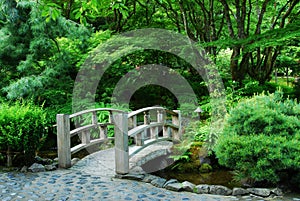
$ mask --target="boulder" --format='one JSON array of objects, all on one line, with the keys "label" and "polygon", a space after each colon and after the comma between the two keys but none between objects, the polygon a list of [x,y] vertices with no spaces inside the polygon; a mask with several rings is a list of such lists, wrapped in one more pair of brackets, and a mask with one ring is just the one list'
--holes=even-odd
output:
[{"label": "boulder", "polygon": [[164,189],[167,185],[174,183],[178,183],[178,180],[176,179],[171,179],[166,182],[165,183],[163,186]]},{"label": "boulder", "polygon": [[166,189],[169,190],[174,191],[178,191],[182,190],[182,184],[177,182],[175,183],[169,183],[166,185],[165,186]]},{"label": "boulder", "polygon": [[271,191],[270,189],[262,188],[247,188],[248,191],[252,194],[263,197],[267,197],[270,196]]},{"label": "boulder", "polygon": [[143,180],[145,176],[140,174],[132,174],[131,173],[123,175],[119,174],[115,175],[115,178],[124,179],[135,180],[139,181]]},{"label": "boulder", "polygon": [[41,164],[35,163],[31,165],[28,169],[29,171],[34,172],[44,172],[45,171],[45,167]]},{"label": "boulder", "polygon": [[277,196],[282,196],[283,195],[283,191],[279,188],[273,188],[275,189],[271,189],[271,193],[275,194]]},{"label": "boulder", "polygon": [[52,165],[46,165],[44,166],[46,171],[52,171],[57,169],[55,165],[51,164]]},{"label": "boulder", "polygon": [[27,166],[23,166],[20,171],[20,172],[24,173],[28,172],[28,167]]},{"label": "boulder", "polygon": [[196,193],[201,194],[208,194],[210,190],[210,186],[205,184],[202,184],[198,185],[194,188],[196,188]]},{"label": "boulder", "polygon": [[50,165],[53,161],[51,159],[45,158],[45,159],[38,156],[35,157],[35,162],[43,165]]},{"label": "boulder", "polygon": [[183,191],[184,190],[190,192],[194,192],[195,185],[193,183],[186,181],[185,180],[182,184]]},{"label": "boulder", "polygon": [[143,182],[150,183],[151,183],[152,180],[159,178],[159,177],[152,175],[149,174],[145,175],[145,176],[143,180]]},{"label": "boulder", "polygon": [[249,194],[249,191],[243,188],[233,188],[232,196],[233,195],[234,196],[245,195]]},{"label": "boulder", "polygon": [[232,190],[227,187],[220,185],[211,185],[210,188],[209,192],[210,194],[219,195],[226,195],[224,196],[230,195],[232,194]]},{"label": "boulder", "polygon": [[157,187],[162,188],[166,181],[166,179],[162,178],[158,177],[160,178],[157,178],[155,179],[150,182],[153,186]]}]

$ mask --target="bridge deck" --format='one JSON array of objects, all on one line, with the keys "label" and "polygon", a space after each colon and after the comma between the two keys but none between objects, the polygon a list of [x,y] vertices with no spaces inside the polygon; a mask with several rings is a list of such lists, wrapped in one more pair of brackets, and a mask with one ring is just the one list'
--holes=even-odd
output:
[{"label": "bridge deck", "polygon": [[[115,175],[115,152],[114,148],[108,149],[96,152],[87,156],[74,165],[71,169],[82,171],[88,174],[92,174],[101,176],[112,177]],[[141,165],[150,160],[168,153],[168,151],[172,146],[172,142],[165,141],[161,141],[150,145],[145,148],[133,156],[130,160],[130,169],[137,165]],[[137,146],[129,147],[129,154],[135,152],[139,147]]]}]

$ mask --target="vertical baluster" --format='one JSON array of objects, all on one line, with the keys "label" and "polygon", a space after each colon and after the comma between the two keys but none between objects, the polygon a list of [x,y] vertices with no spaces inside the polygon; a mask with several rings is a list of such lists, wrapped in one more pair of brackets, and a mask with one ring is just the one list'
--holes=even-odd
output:
[{"label": "vertical baluster", "polygon": [[135,116],[137,115],[133,116],[133,126],[134,128],[137,127],[137,116]]},{"label": "vertical baluster", "polygon": [[109,111],[109,123],[110,123],[114,124],[114,120],[112,112],[113,111]]},{"label": "vertical baluster", "polygon": [[95,110],[94,112],[93,110],[92,115],[92,123],[93,125],[97,125],[98,121],[97,115]]},{"label": "vertical baluster", "polygon": [[144,130],[136,135],[136,146],[143,146],[144,144],[146,133],[147,129],[144,129]]},{"label": "vertical baluster", "polygon": [[88,129],[87,131],[83,131],[80,135],[81,136],[81,140],[82,144],[89,144],[90,142],[90,132]]},{"label": "vertical baluster", "polygon": [[146,125],[150,124],[150,117],[149,112],[146,112],[145,110],[144,115],[144,125]]},{"label": "vertical baluster", "polygon": [[158,127],[156,126],[154,127],[150,127],[150,138],[153,139],[158,139]]},{"label": "vertical baluster", "polygon": [[106,139],[107,137],[107,125],[104,125],[100,126],[100,139]]},{"label": "vertical baluster", "polygon": [[[171,131],[171,133],[173,140],[179,140],[178,137],[178,129],[174,128],[172,128]],[[175,114],[176,115],[172,114],[172,123],[174,126],[178,126],[179,125],[178,120],[178,116]],[[176,110],[172,110],[176,113],[178,112]]]},{"label": "vertical baluster", "polygon": [[161,110],[157,110],[157,122],[159,123],[163,123],[163,112],[162,114]]}]

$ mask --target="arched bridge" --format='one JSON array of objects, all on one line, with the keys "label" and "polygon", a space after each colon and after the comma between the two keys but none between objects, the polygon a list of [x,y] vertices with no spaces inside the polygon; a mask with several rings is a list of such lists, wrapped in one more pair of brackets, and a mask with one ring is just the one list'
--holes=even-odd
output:
[{"label": "arched bridge", "polygon": [[[58,154],[58,160],[60,168],[67,168],[71,167],[71,156],[78,151],[109,140],[114,140],[114,150],[115,172],[118,174],[128,174],[131,167],[140,166],[157,157],[168,154],[172,145],[172,141],[178,141],[181,137],[181,115],[179,110],[168,110],[162,107],[148,107],[131,112],[125,112],[121,110],[109,108],[101,108],[86,110],[69,115],[65,114],[57,114],[57,132]],[[71,138],[79,135],[80,143],[73,146],[73,141],[71,144]],[[114,137],[108,137],[108,132],[114,132]]]}]

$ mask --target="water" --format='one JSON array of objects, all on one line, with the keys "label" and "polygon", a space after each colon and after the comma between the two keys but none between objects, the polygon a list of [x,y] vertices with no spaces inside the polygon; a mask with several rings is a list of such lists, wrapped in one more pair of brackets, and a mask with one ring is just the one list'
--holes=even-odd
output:
[{"label": "water", "polygon": [[176,179],[180,182],[188,181],[196,185],[201,184],[217,185],[221,185],[226,186],[230,188],[236,187],[240,187],[242,185],[238,182],[234,182],[233,179],[233,175],[231,171],[221,170],[220,170],[208,173],[183,173],[168,171],[159,171],[152,174],[168,179]]}]

